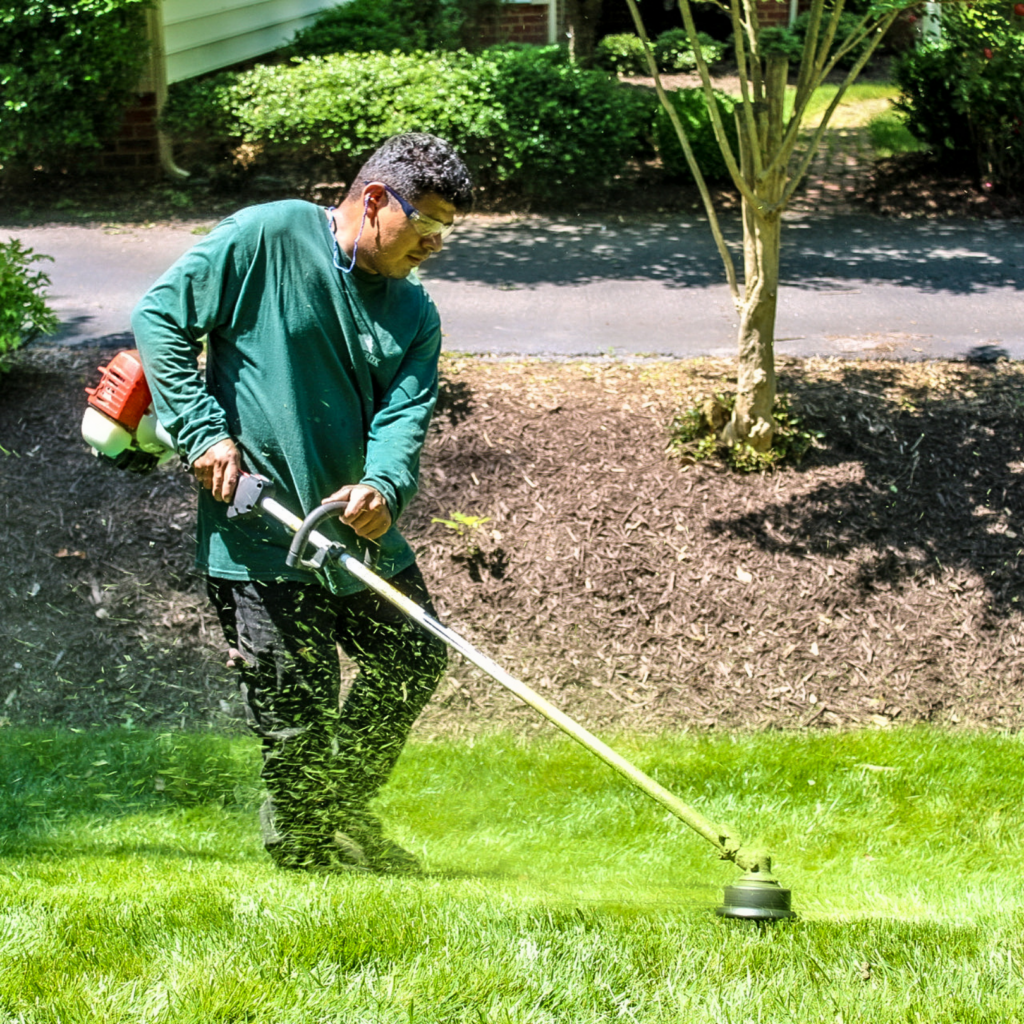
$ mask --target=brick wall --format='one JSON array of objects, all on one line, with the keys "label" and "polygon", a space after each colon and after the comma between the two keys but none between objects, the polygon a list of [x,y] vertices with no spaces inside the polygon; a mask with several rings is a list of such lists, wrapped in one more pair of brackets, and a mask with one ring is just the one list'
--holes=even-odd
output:
[{"label": "brick wall", "polygon": [[504,3],[493,17],[487,19],[480,27],[480,43],[485,46],[501,42],[510,42],[536,44],[546,44],[548,40],[548,4],[532,4]]},{"label": "brick wall", "polygon": [[156,124],[157,104],[155,92],[137,93],[135,104],[127,110],[118,133],[101,151],[98,162],[99,168],[102,172],[126,174],[136,178],[155,177],[160,174],[159,147]]},{"label": "brick wall", "polygon": [[[790,6],[789,0],[758,0],[758,16],[761,27],[774,26],[788,26],[789,22]],[[810,0],[798,0],[798,13],[802,13],[810,8]]]}]

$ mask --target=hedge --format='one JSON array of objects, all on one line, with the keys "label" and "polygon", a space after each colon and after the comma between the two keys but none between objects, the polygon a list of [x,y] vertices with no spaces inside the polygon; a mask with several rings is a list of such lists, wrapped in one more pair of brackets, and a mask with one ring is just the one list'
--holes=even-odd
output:
[{"label": "hedge", "polygon": [[146,62],[145,9],[149,0],[0,0],[0,163],[57,164],[84,150],[98,149],[118,125]]},{"label": "hedge", "polygon": [[580,69],[557,47],[524,48],[497,47],[475,56],[463,51],[432,53],[351,53],[297,60],[173,87],[162,124],[176,140],[251,146],[270,158],[329,156],[341,173],[350,175],[386,136],[407,131],[430,131],[449,140],[464,156],[481,186],[514,189],[525,195],[552,196],[565,187],[595,187],[607,182],[645,145],[653,117],[654,99],[621,85],[605,72]]},{"label": "hedge", "polygon": [[[729,178],[726,163],[716,139],[703,90],[698,88],[676,90],[668,95],[679,115],[695,158],[705,178],[711,182]],[[655,125],[657,145],[667,174],[681,181],[693,181],[692,176],[677,135],[666,112],[659,107]],[[737,103],[736,99],[716,90],[714,94],[723,125],[734,154],[738,153],[737,132],[733,110]]]}]

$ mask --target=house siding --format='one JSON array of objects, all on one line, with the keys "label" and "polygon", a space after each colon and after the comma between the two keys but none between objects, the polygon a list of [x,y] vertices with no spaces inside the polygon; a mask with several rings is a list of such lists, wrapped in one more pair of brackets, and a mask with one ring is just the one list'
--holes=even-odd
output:
[{"label": "house siding", "polygon": [[311,23],[321,10],[335,6],[334,0],[198,0],[162,0],[164,44],[168,84],[180,81],[264,55],[286,44],[298,30]]}]

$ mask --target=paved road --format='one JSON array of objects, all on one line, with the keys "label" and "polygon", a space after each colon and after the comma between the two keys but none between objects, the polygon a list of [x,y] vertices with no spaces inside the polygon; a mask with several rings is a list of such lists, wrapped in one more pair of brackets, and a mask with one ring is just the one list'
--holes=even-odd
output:
[{"label": "paved road", "polygon": [[[472,218],[455,234],[447,251],[424,266],[423,278],[443,313],[447,350],[491,354],[721,356],[735,353],[735,318],[719,259],[703,217],[673,216],[658,220],[604,221],[595,217]],[[1024,356],[1024,224],[1015,222],[895,221],[853,216],[791,217],[785,228],[776,348],[780,354],[918,358]],[[128,314],[138,297],[209,224],[125,228],[47,227],[0,231],[53,256],[51,302],[64,324],[52,344],[128,343]],[[728,225],[731,245],[741,263],[738,223]]]}]

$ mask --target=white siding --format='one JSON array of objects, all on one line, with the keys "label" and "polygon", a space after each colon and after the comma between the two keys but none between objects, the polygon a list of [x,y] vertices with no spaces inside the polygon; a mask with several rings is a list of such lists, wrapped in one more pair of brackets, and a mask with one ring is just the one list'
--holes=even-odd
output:
[{"label": "white siding", "polygon": [[162,0],[163,38],[168,84],[221,68],[268,53],[288,42],[296,31],[311,22],[319,11],[336,5],[337,0]]}]

